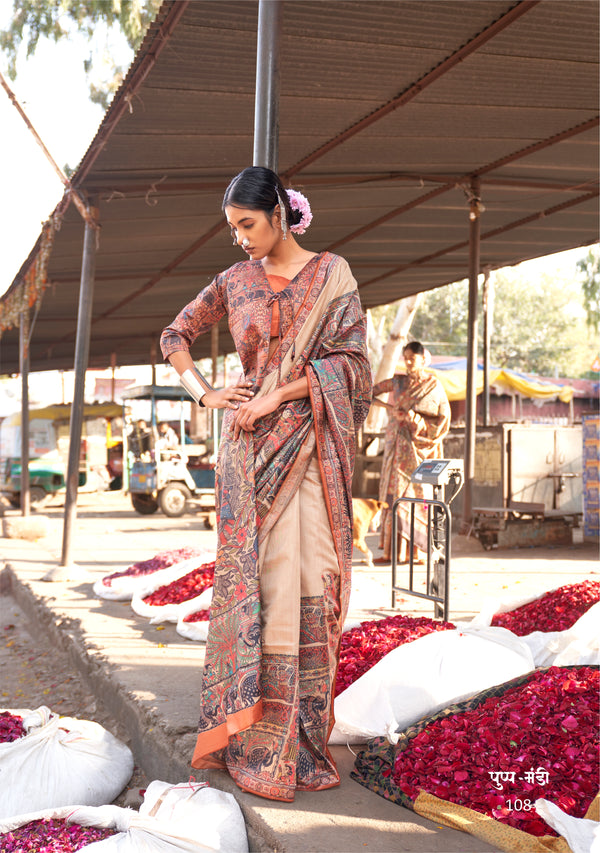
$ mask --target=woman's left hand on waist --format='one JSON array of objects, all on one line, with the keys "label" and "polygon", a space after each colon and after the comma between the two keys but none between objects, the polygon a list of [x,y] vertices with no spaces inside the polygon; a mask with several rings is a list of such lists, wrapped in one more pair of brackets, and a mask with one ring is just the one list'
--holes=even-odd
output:
[{"label": "woman's left hand on waist", "polygon": [[274,412],[282,403],[281,396],[278,388],[276,390],[262,397],[241,404],[235,414],[233,425],[233,435],[234,439],[238,439],[241,431],[252,432],[256,430],[256,422],[261,418]]}]

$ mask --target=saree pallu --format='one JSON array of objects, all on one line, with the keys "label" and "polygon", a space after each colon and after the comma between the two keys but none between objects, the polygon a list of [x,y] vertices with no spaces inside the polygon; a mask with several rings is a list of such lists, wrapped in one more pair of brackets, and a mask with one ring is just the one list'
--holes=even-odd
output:
[{"label": "saree pallu", "polygon": [[[440,382],[432,375],[416,378],[409,375],[396,374],[392,379],[378,384],[377,393],[392,392],[389,401],[398,412],[414,412],[414,420],[410,423],[400,423],[391,415],[386,431],[379,494],[380,500],[388,502],[388,508],[383,510],[381,522],[380,547],[388,559],[391,553],[392,504],[399,497],[423,498],[425,493],[422,485],[411,483],[411,475],[424,459],[442,458],[442,440],[449,430],[450,422],[450,408],[446,394]],[[414,544],[422,551],[427,551],[427,511],[423,504],[414,504]],[[411,503],[402,503],[398,505],[399,535],[408,542],[411,534],[410,525]]]},{"label": "saree pallu", "polygon": [[291,401],[260,421],[254,433],[242,433],[236,442],[232,436],[233,411],[225,411],[217,468],[218,552],[203,679],[198,739],[192,762],[193,767],[226,767],[240,787],[272,799],[292,801],[295,789],[318,790],[340,783],[326,747],[332,724],[332,697],[341,627],[349,599],[352,546],[351,521],[351,487],[356,430],[367,414],[371,393],[371,375],[366,353],[365,321],[353,278],[344,259],[324,254],[307,285],[293,323],[288,328],[255,397],[271,392],[280,380],[285,384],[307,375],[310,398]]}]

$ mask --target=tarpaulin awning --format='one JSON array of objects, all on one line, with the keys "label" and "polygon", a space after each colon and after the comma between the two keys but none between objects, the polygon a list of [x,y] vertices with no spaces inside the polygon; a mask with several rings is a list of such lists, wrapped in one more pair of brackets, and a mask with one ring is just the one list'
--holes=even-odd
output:
[{"label": "tarpaulin awning", "polygon": [[[506,369],[490,369],[489,374],[490,387],[495,389],[496,393],[512,395],[517,394],[529,398],[548,400],[558,399],[565,403],[569,403],[574,395],[574,390],[571,386],[554,384],[546,381],[527,377],[520,373]],[[428,369],[437,377],[443,386],[450,401],[464,400],[466,396],[466,389],[467,375],[466,370],[453,368],[443,369]],[[484,370],[478,369],[476,376],[476,394],[482,393],[484,389]]]},{"label": "tarpaulin awning", "polygon": [[[71,411],[71,404],[58,404],[38,409],[31,409],[28,414],[30,420],[38,419],[69,422]],[[122,416],[122,407],[115,403],[99,403],[95,404],[85,404],[83,412],[83,416],[84,420],[96,418],[114,418]],[[5,417],[2,422],[5,426],[19,426],[21,423],[21,412],[16,412]]]}]

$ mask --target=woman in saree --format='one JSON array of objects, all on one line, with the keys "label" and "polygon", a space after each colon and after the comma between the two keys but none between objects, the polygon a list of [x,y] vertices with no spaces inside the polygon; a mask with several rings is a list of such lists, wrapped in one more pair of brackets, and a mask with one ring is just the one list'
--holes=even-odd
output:
[{"label": "woman in saree", "polygon": [[[356,432],[369,410],[372,384],[366,349],[366,325],[355,281],[345,260],[328,252],[312,253],[299,246],[293,233],[303,233],[312,217],[306,198],[292,190],[286,191],[276,173],[261,167],[251,167],[238,174],[226,191],[222,206],[235,241],[249,257],[221,273],[163,330],[162,351],[181,376],[182,382],[203,405],[225,409],[216,472],[218,546],[213,595],[203,677],[199,726],[192,767],[226,769],[241,789],[275,800],[292,802],[296,790],[315,791],[339,785],[339,776],[326,744],[333,724],[333,691],[342,625],[348,607],[352,548],[351,488]],[[211,389],[195,368],[188,349],[197,337],[208,332],[225,314],[245,373],[242,380],[226,389]]]},{"label": "woman in saree", "polygon": [[[379,498],[389,506],[381,512],[380,547],[384,553],[373,561],[378,564],[390,563],[392,540],[392,504],[399,497],[423,497],[423,487],[411,482],[411,475],[423,460],[442,457],[442,440],[449,430],[451,413],[447,396],[439,380],[425,370],[426,351],[420,342],[412,341],[402,350],[407,374],[398,374],[375,385],[373,391],[375,396],[388,392],[389,419],[386,431],[379,494]],[[421,561],[423,552],[427,549],[426,526],[427,514],[423,504],[415,504],[414,538],[416,559]],[[407,562],[410,537],[410,503],[402,503],[398,505],[400,546],[399,562]]]}]

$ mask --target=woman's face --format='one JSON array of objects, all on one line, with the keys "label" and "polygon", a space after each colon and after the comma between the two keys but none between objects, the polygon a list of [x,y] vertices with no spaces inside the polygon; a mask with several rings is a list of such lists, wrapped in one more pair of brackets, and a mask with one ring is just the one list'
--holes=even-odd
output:
[{"label": "woman's face", "polygon": [[423,370],[425,360],[423,355],[414,352],[410,349],[406,349],[403,354],[405,365],[408,374],[417,373]]},{"label": "woman's face", "polygon": [[270,218],[265,211],[226,206],[224,211],[235,242],[253,259],[261,259],[270,254],[282,238],[282,233],[279,226],[278,211]]}]

